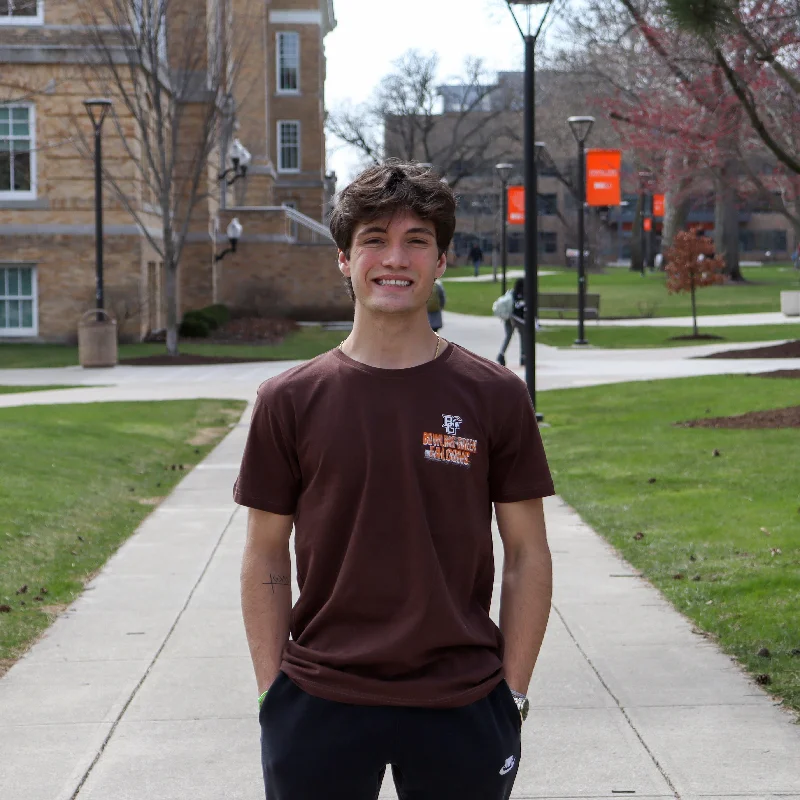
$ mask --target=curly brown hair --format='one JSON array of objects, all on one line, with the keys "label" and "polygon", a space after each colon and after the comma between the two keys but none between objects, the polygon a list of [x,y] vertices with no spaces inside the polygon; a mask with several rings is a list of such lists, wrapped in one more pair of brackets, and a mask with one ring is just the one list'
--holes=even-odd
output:
[{"label": "curly brown hair", "polygon": [[[398,159],[388,159],[384,163],[372,166],[363,171],[338,195],[329,222],[330,229],[337,246],[349,260],[353,234],[356,226],[399,211],[410,211],[421,219],[432,222],[434,226],[439,256],[447,252],[455,230],[456,199],[452,190],[437,172],[428,165],[415,162],[404,162]],[[345,278],[345,285],[351,299],[355,299],[351,279]]]}]

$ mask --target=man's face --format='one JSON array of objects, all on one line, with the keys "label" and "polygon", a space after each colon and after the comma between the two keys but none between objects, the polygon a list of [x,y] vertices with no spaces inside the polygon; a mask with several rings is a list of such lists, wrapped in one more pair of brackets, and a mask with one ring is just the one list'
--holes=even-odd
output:
[{"label": "man's face", "polygon": [[434,224],[421,219],[411,212],[399,212],[367,223],[359,223],[354,230],[349,259],[339,250],[339,264],[342,274],[351,279],[357,303],[372,311],[387,313],[410,313],[425,308],[435,279],[441,276],[446,268],[446,255],[439,257]]}]

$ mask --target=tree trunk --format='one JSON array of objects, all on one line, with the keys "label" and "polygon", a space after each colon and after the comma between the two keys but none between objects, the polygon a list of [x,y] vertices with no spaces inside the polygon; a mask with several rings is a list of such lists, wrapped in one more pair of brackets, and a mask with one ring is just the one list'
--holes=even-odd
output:
[{"label": "tree trunk", "polygon": [[693,326],[693,333],[694,337],[698,337],[699,333],[697,321],[696,298],[696,293],[694,281],[694,277],[692,275],[691,284],[691,302],[692,306]]},{"label": "tree trunk", "polygon": [[725,262],[725,274],[732,281],[743,281],[739,263],[739,237],[738,210],[736,200],[737,171],[735,162],[731,160],[725,163],[715,177],[716,200],[715,205],[715,230],[714,241],[716,257],[722,257]]},{"label": "tree trunk", "polygon": [[690,201],[687,197],[681,200],[676,200],[679,191],[674,190],[665,192],[665,204],[661,250],[664,254],[672,245],[677,232],[684,229],[688,216],[690,205]]},{"label": "tree trunk", "polygon": [[167,334],[166,339],[167,349],[169,356],[175,356],[179,355],[178,344],[177,283],[177,266],[172,258],[167,263],[165,281],[167,328]]},{"label": "tree trunk", "polygon": [[638,194],[637,199],[632,226],[631,237],[631,271],[644,272],[643,252],[642,243],[643,219],[643,194]]}]

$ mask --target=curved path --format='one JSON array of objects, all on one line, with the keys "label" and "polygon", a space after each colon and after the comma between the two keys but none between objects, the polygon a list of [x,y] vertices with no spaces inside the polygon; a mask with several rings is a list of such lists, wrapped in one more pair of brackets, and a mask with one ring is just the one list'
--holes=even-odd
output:
[{"label": "curved path", "polygon": [[[36,646],[0,680],[0,798],[11,800],[255,800],[262,798],[254,682],[239,611],[238,576],[246,515],[231,502],[231,491],[247,430],[249,410],[230,434],[147,519]],[[554,609],[531,689],[533,708],[523,734],[523,757],[513,798],[531,798],[800,798],[800,727],[684,619],[568,507],[555,497],[547,501],[547,517],[555,570]],[[0,396],[0,406],[189,397],[239,397],[251,400],[260,381],[291,365],[284,363],[200,367],[31,370],[0,371],[0,384],[81,383],[82,389]],[[685,356],[713,350],[577,351],[538,347],[538,366],[541,389],[618,381],[775,369],[776,361],[690,361]],[[498,320],[446,314],[444,334],[471,349],[492,358],[500,333]],[[496,620],[503,548],[494,529],[498,581],[492,613]],[[388,780],[380,797],[395,797]],[[800,359],[780,365],[800,368]]]}]

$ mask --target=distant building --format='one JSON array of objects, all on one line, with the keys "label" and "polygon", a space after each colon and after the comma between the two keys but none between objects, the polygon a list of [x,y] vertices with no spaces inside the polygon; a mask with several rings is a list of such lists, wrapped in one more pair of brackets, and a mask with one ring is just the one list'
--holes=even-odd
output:
[{"label": "distant building", "polygon": [[[546,143],[548,156],[539,167],[538,182],[538,243],[540,264],[566,264],[566,250],[577,248],[577,205],[570,187],[577,183],[577,149],[566,122],[569,116],[588,112],[591,103],[580,99],[592,96],[591,82],[567,73],[543,69],[537,71],[536,139]],[[523,184],[524,161],[522,104],[525,74],[518,72],[499,72],[495,85],[482,87],[454,84],[437,87],[441,98],[440,119],[431,138],[445,141],[450,134],[453,116],[474,104],[471,115],[493,118],[486,139],[502,138],[502,157],[496,158],[515,165],[510,184]],[[488,263],[499,258],[501,186],[493,168],[496,159],[484,159],[477,170],[466,164],[467,177],[460,178],[455,189],[459,196],[454,251],[461,263],[475,241],[480,245]],[[763,260],[767,251],[774,258],[786,259],[798,242],[788,220],[754,201],[739,212],[741,259]],[[609,262],[630,259],[637,195],[625,195],[623,206],[604,210],[590,209],[587,213],[587,235],[599,260]],[[598,117],[586,147],[620,148],[618,137],[608,121]],[[703,226],[713,235],[714,211],[703,198],[696,198],[686,224]],[[522,263],[526,244],[523,225],[508,225],[509,263]],[[663,220],[656,218],[649,245],[651,258],[659,251]],[[388,120],[386,142],[387,155],[398,155],[402,146],[392,134],[392,120]],[[636,185],[637,179],[623,152],[623,184]],[[448,165],[435,164],[453,180],[463,164],[455,160]],[[489,145],[486,152],[499,152],[495,143]],[[418,160],[428,160],[420,152]]]}]

